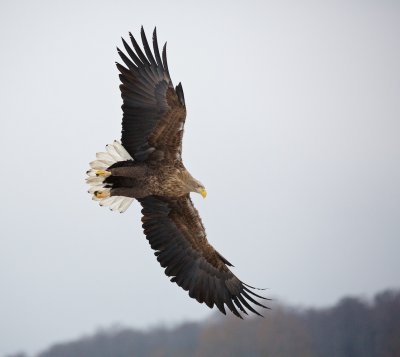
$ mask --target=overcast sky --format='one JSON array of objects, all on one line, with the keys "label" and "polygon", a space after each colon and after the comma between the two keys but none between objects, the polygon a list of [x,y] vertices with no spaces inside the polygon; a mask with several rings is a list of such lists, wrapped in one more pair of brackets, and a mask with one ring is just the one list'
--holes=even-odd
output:
[{"label": "overcast sky", "polygon": [[123,214],[116,214],[91,202],[84,179],[88,164],[105,145],[120,137],[121,101],[118,86],[116,47],[130,30],[138,36],[142,24],[149,35],[157,25],[160,44],[168,39],[168,60],[173,83],[183,82],[188,112],[184,140],[184,159],[187,167],[208,189],[208,198],[193,197],[208,232],[209,241],[235,266],[234,271],[246,283],[267,288],[266,295],[299,306],[327,306],[346,294],[369,297],[379,290],[400,285],[400,6],[398,1],[142,1],[2,1],[0,5],[0,138],[1,142],[0,335],[0,355],[21,350],[35,353],[53,342],[71,339],[117,322],[140,329],[163,323],[169,325],[210,316],[211,310],[191,299],[165,276],[142,232],[138,203]]}]

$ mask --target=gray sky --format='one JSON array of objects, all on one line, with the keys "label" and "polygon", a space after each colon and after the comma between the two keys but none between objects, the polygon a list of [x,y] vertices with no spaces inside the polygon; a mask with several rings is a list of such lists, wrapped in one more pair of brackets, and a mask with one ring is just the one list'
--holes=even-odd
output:
[{"label": "gray sky", "polygon": [[175,84],[182,80],[188,111],[184,142],[184,159],[189,170],[208,187],[208,198],[192,197],[203,218],[210,242],[235,265],[234,272],[248,284],[270,288],[265,294],[296,305],[328,306],[347,293],[369,297],[378,290],[400,286],[400,4],[396,1],[219,1],[185,2],[171,1],[44,1],[2,1],[0,7],[0,138],[2,147],[0,269],[0,355],[21,350],[35,352],[56,341],[67,340],[117,322],[139,328],[208,317],[211,310],[189,298],[185,292],[167,280],[140,228],[140,210],[137,204],[122,215],[97,206],[86,192],[85,173],[96,152],[120,136],[121,102],[118,86],[116,45],[121,46],[120,36],[128,37],[128,30],[138,35],[142,23],[149,35],[156,24],[160,44],[167,40],[170,71]]}]

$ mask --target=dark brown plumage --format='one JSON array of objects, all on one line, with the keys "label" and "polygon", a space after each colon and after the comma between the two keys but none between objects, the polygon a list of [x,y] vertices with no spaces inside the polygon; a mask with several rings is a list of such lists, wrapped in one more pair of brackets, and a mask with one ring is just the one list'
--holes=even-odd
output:
[{"label": "dark brown plumage", "polygon": [[169,74],[165,45],[160,56],[155,29],[153,35],[153,53],[151,50],[142,27],[141,34],[144,52],[130,33],[132,48],[122,39],[127,55],[118,49],[119,54],[125,66],[117,63],[121,82],[120,89],[123,100],[122,145],[117,142],[107,146],[107,153],[97,153],[97,159],[91,163],[92,169],[88,171],[88,179],[94,199],[114,210],[125,211],[134,198],[142,204],[142,219],[144,232],[167,276],[188,292],[189,296],[202,303],[206,303],[211,309],[215,304],[219,310],[225,314],[225,304],[236,316],[241,317],[240,311],[247,314],[246,309],[260,316],[251,304],[266,308],[255,299],[263,298],[254,292],[252,287],[240,281],[228,268],[231,264],[208,243],[204,227],[197,211],[194,207],[190,198],[190,192],[197,192],[205,196],[206,192],[204,186],[190,175],[184,166],[181,159],[183,128],[186,117],[186,110],[183,90],[181,84],[174,88]]}]

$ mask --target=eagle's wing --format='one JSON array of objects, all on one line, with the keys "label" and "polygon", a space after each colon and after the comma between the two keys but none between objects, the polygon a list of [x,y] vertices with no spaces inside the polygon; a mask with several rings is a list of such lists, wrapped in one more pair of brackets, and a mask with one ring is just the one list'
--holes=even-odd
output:
[{"label": "eagle's wing", "polygon": [[144,232],[159,262],[165,268],[165,274],[185,290],[189,292],[189,296],[201,303],[205,302],[211,309],[215,304],[225,315],[224,303],[236,316],[241,317],[239,310],[246,314],[246,309],[256,314],[260,315],[249,303],[268,308],[256,301],[254,297],[266,299],[252,292],[252,287],[239,280],[226,265],[233,266],[207,242],[205,230],[197,211],[193,205],[189,195],[176,198],[169,198],[154,196],[149,196],[139,200],[143,207],[142,212],[143,216],[142,220]]},{"label": "eagle's wing", "polygon": [[183,130],[186,114],[183,90],[181,84],[174,89],[169,73],[166,55],[166,44],[164,45],[161,58],[157,41],[156,28],[153,33],[153,47],[154,55],[151,51],[142,26],[141,35],[144,51],[143,52],[134,38],[130,33],[133,49],[122,39],[128,57],[118,48],[118,53],[127,68],[117,62],[117,67],[120,72],[120,79],[122,83],[120,87],[123,104],[122,136],[121,140],[123,145],[132,157],[139,161],[169,159],[180,159]]}]

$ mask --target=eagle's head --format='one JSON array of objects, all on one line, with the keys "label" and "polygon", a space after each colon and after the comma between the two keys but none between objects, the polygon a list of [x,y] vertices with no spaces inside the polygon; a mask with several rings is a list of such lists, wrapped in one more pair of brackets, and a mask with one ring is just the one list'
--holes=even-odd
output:
[{"label": "eagle's head", "polygon": [[189,179],[186,182],[189,192],[193,192],[198,193],[204,198],[207,196],[207,192],[204,186],[201,182],[194,178],[190,175]]},{"label": "eagle's head", "polygon": [[199,193],[204,199],[207,195],[207,192],[204,186],[199,182],[198,183],[198,187],[197,185],[196,190],[195,192]]}]

